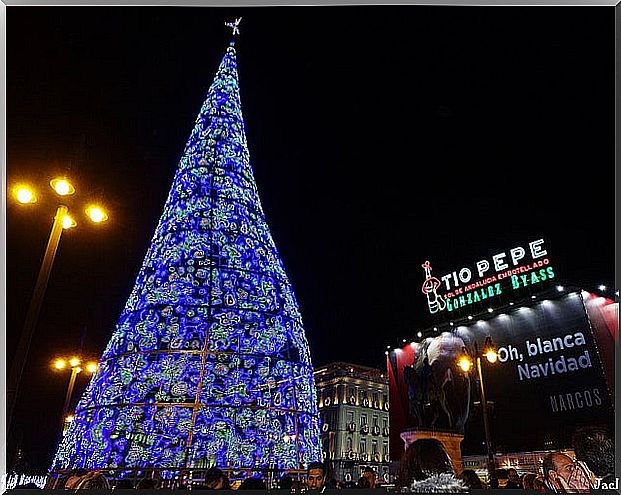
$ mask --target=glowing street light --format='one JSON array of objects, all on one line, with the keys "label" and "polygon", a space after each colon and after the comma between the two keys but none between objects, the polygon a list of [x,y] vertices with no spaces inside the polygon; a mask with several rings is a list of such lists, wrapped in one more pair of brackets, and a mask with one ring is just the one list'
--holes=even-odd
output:
[{"label": "glowing street light", "polygon": [[491,351],[487,351],[484,355],[491,364],[493,364],[497,361],[498,355],[495,351],[489,350]]},{"label": "glowing street light", "polygon": [[63,196],[71,195],[75,193],[75,189],[71,183],[67,179],[63,178],[56,178],[50,181],[51,186],[55,191],[58,195]]},{"label": "glowing street light", "polygon": [[100,223],[107,220],[108,216],[103,209],[97,206],[91,206],[85,210],[90,219],[95,223]]},{"label": "glowing street light", "polygon": [[[76,356],[72,356],[70,359],[58,358],[54,360],[53,365],[58,371],[66,368],[67,364],[71,367],[71,373],[61,417],[63,424],[62,423],[63,432],[66,426],[66,423],[73,420],[73,415],[68,415],[68,411],[74,387],[78,374],[82,372],[82,360]],[[86,364],[86,371],[93,374],[99,369],[97,363],[91,361]]]},{"label": "glowing street light", "polygon": [[57,359],[54,363],[54,367],[59,370],[60,370],[65,368],[67,364],[65,360],[63,359]]},{"label": "glowing street light", "polygon": [[63,423],[62,434],[64,436],[75,418],[73,414],[68,414],[64,419]]},{"label": "glowing street light", "polygon": [[483,354],[492,365],[498,360],[498,355],[496,349],[492,343],[491,337],[487,337],[485,341],[483,350]]},{"label": "glowing street light", "polygon": [[458,359],[457,364],[466,374],[470,371],[474,365],[477,371],[481,398],[481,404],[485,433],[487,453],[487,462],[488,474],[491,488],[497,488],[497,483],[495,463],[488,414],[488,409],[482,372],[481,359],[483,355],[492,364],[496,362],[498,358],[497,350],[493,344],[490,336],[486,337],[482,352],[479,353],[477,345],[475,341],[475,356],[474,363],[464,346],[462,355]]},{"label": "glowing street light", "polygon": [[25,186],[20,186],[15,189],[15,194],[16,198],[20,203],[24,204],[35,203],[36,201],[36,197],[33,191],[29,188]]},{"label": "glowing street light", "polygon": [[76,226],[77,224],[70,215],[65,215],[63,219],[62,220],[62,228],[66,230]]},{"label": "glowing street light", "polygon": [[[6,421],[7,431],[9,431],[14,407],[19,386],[27,358],[32,338],[36,325],[55,256],[63,229],[69,229],[77,225],[76,221],[69,215],[67,206],[60,204],[57,208],[44,256],[37,279],[35,287],[26,316],[18,345],[7,381],[7,414]],[[66,177],[50,180],[50,185],[57,195],[64,198],[75,194],[75,188]],[[15,197],[20,204],[30,204],[36,202],[36,194],[33,189],[26,186],[19,186],[15,188]],[[98,207],[96,211],[89,215],[93,222],[98,223],[105,221],[108,217],[104,210]]]},{"label": "glowing street light", "polygon": [[465,373],[469,372],[473,365],[472,361],[468,356],[464,355],[465,356],[461,356],[457,363],[458,365]]}]

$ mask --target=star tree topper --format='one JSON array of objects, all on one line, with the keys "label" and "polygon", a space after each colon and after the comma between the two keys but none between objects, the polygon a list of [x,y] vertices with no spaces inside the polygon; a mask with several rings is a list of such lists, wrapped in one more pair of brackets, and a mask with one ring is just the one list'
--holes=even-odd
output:
[{"label": "star tree topper", "polygon": [[239,17],[241,18],[237,18],[234,22],[226,22],[225,25],[233,29],[232,34],[235,35],[239,35],[240,33],[239,29],[239,25],[243,17]]}]

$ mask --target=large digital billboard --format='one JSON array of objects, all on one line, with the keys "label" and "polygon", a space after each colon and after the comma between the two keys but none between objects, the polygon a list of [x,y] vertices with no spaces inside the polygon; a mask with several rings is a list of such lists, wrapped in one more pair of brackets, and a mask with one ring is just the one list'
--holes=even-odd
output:
[{"label": "large digital billboard", "polygon": [[[613,379],[608,366],[601,363],[612,363],[613,343],[618,331],[618,320],[602,318],[601,314],[614,314],[609,310],[587,311],[587,307],[596,305],[589,293],[575,291],[521,305],[452,327],[452,331],[405,345],[388,353],[391,393],[391,450],[396,455],[403,450],[403,441],[398,437],[402,431],[414,428],[444,429],[464,434],[462,454],[484,452],[480,407],[479,387],[474,373],[466,374],[456,364],[464,350],[474,357],[476,344],[480,349],[488,336],[498,350],[498,360],[493,365],[482,358],[482,371],[487,401],[492,401],[491,414],[492,437],[498,450],[513,452],[569,447],[573,431],[581,425],[594,424],[613,425]],[[424,357],[430,370],[424,386],[420,377],[424,375]],[[420,400],[420,390],[427,390],[424,400]],[[604,329],[598,322],[606,321]]]}]

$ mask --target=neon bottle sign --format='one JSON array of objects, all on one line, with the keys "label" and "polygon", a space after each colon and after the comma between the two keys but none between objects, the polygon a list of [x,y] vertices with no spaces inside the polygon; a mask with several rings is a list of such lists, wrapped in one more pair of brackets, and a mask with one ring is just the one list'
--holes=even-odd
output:
[{"label": "neon bottle sign", "polygon": [[426,278],[422,287],[422,291],[425,295],[426,293],[429,310],[432,314],[445,309],[446,305],[443,297],[437,294],[437,290],[441,284],[437,278],[431,276],[431,266],[428,261],[426,261],[422,266],[425,270]]},{"label": "neon bottle sign", "polygon": [[555,277],[554,270],[547,255],[543,239],[538,239],[529,243],[527,248],[520,246],[496,254],[491,257],[491,262],[485,258],[475,263],[474,268],[465,267],[444,275],[439,279],[431,275],[431,266],[428,260],[422,266],[425,271],[425,279],[422,286],[422,291],[426,296],[430,313],[446,310],[450,311],[495,297],[507,292],[540,283]]}]

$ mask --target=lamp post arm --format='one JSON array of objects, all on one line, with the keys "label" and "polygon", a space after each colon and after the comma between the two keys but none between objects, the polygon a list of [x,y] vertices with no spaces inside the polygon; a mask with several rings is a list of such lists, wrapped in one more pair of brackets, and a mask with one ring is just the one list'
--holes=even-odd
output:
[{"label": "lamp post arm", "polygon": [[67,390],[66,396],[64,404],[63,409],[61,420],[61,427],[63,426],[67,415],[73,390],[75,383],[77,377],[78,371],[77,372],[78,367],[73,367],[71,371],[71,375]]},{"label": "lamp post arm", "polygon": [[483,379],[481,363],[481,358],[477,354],[476,363],[479,381],[481,398],[481,403],[483,419],[485,432],[487,452],[487,465],[491,488],[497,488],[497,484],[496,471],[489,421],[487,404]]},{"label": "lamp post arm", "polygon": [[60,205],[57,210],[43,260],[40,269],[31,301],[26,315],[17,350],[14,356],[7,385],[7,414],[6,421],[8,435],[9,431],[18,389],[26,362],[32,338],[36,325],[55,256],[63,229],[63,220],[68,211],[66,206]]}]

